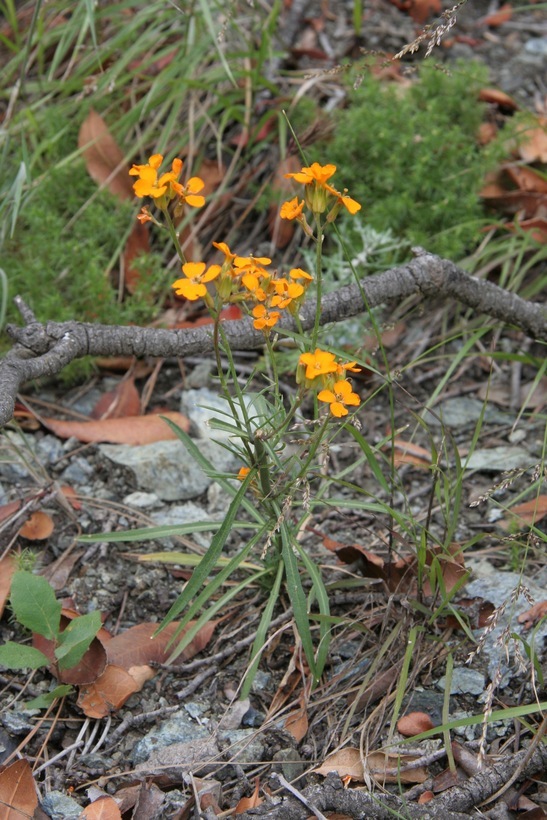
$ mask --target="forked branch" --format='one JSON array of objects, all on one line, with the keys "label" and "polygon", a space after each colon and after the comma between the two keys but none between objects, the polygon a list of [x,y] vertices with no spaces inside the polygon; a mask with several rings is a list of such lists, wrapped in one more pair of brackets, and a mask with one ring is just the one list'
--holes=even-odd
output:
[{"label": "forked branch", "polygon": [[[16,395],[24,383],[38,378],[57,374],[72,361],[87,355],[99,356],[176,357],[209,353],[214,346],[209,326],[177,330],[87,324],[74,321],[39,323],[21,298],[15,300],[25,323],[22,327],[9,325],[7,331],[16,344],[0,362],[0,427],[12,418]],[[529,302],[489,282],[471,276],[449,261],[416,248],[414,259],[407,264],[367,277],[359,282],[339,289],[323,298],[321,308],[321,324],[340,321],[387,302],[399,302],[414,294],[426,299],[451,299],[473,309],[476,314],[485,314],[520,329],[532,338],[547,342],[547,309],[540,304]],[[261,347],[264,342],[263,334],[255,330],[250,319],[225,322],[224,331],[233,350],[247,350]],[[301,317],[303,329],[314,327],[315,304],[310,301],[302,306]],[[283,317],[275,329],[295,329],[292,317]]]}]

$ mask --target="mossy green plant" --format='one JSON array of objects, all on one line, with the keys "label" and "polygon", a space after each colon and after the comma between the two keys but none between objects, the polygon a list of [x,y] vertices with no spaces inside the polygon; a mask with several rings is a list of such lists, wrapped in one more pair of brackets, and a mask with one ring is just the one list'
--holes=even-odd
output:
[{"label": "mossy green plant", "polygon": [[[135,219],[135,205],[117,199],[107,190],[100,191],[88,174],[83,161],[73,157],[71,161],[63,164],[63,157],[74,153],[77,146],[77,126],[64,123],[54,117],[61,138],[50,142],[48,151],[31,168],[23,206],[20,210],[13,235],[6,231],[2,251],[2,262],[7,282],[7,321],[17,322],[19,318],[13,305],[13,297],[18,294],[26,301],[40,321],[64,321],[71,320],[118,324],[147,323],[157,315],[159,297],[165,295],[163,267],[159,254],[152,253],[134,263],[143,275],[134,293],[121,299],[113,280],[119,267],[119,259]],[[23,149],[19,155],[14,150],[8,165],[15,172],[25,154]]]},{"label": "mossy green plant", "polygon": [[350,185],[352,196],[362,203],[367,225],[379,231],[392,230],[395,236],[456,261],[479,243],[485,216],[479,194],[485,175],[495,164],[502,151],[501,146],[479,147],[477,133],[484,116],[484,104],[478,100],[478,91],[487,81],[487,70],[479,64],[457,64],[448,71],[425,65],[421,67],[418,79],[407,85],[382,83],[368,72],[359,78],[360,84],[349,93],[347,110],[340,112],[333,140],[326,145],[315,144],[306,157],[311,161],[327,155]]}]

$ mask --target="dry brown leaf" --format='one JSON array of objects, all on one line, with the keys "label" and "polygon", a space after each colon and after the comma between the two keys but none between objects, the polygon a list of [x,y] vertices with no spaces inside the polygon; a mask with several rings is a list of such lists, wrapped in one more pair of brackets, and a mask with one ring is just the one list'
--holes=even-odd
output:
[{"label": "dry brown leaf", "polygon": [[530,163],[538,162],[547,163],[547,118],[538,117],[538,123],[537,127],[527,132],[526,138],[519,142],[518,148],[518,152],[520,156],[525,162]]},{"label": "dry brown leaf", "polygon": [[[282,249],[288,245],[294,234],[296,221],[283,219],[279,215],[280,207],[277,196],[269,208],[268,225],[270,238],[274,241],[277,248]],[[284,201],[292,199],[296,194],[291,180],[286,178],[285,174],[299,172],[301,167],[300,159],[294,155],[289,155],[278,165],[271,184],[271,190],[282,197]]]},{"label": "dry brown leaf", "polygon": [[431,453],[424,448],[414,443],[405,441],[399,438],[395,438],[389,445],[395,450],[394,457],[394,466],[398,467],[405,464],[411,464],[426,469],[431,467],[432,460]]},{"label": "dry brown leaf", "polygon": [[140,397],[136,387],[134,377],[121,380],[114,389],[103,394],[90,413],[91,418],[97,420],[103,420],[107,418],[132,417],[140,414]]},{"label": "dry brown leaf", "polygon": [[122,200],[132,199],[134,195],[131,181],[123,153],[112,136],[103,118],[92,108],[81,126],[78,139],[78,145],[82,152],[88,173],[99,186],[105,185],[112,194]]},{"label": "dry brown leaf", "polygon": [[380,751],[376,751],[367,755],[365,759],[365,771],[373,777],[379,784],[390,783],[422,783],[429,777],[428,772],[426,768],[422,766],[415,768],[409,768],[405,770],[405,764],[413,763],[418,757],[411,755],[406,755],[388,754]]},{"label": "dry brown leaf", "polygon": [[85,808],[80,816],[86,820],[121,820],[122,815],[116,801],[112,797],[106,796],[98,799]]},{"label": "dry brown leaf", "polygon": [[13,575],[17,569],[17,565],[14,556],[7,554],[0,561],[0,618],[4,611],[6,603],[9,597],[11,588],[11,582]]},{"label": "dry brown leaf", "polygon": [[285,730],[289,732],[298,743],[304,738],[308,730],[307,699],[304,692],[299,698],[299,707],[290,713],[286,718],[283,725]]},{"label": "dry brown leaf", "polygon": [[43,540],[49,537],[52,533],[54,529],[54,523],[50,515],[42,511],[37,511],[32,514],[19,531],[19,535],[29,540]]},{"label": "dry brown leaf", "polygon": [[[86,684],[92,682],[102,674],[107,662],[103,636],[109,639],[110,635],[106,630],[101,629],[98,635],[94,638],[82,659],[77,665],[69,669],[59,670],[55,654],[56,643],[38,634],[33,632],[32,641],[33,647],[40,650],[50,661],[50,670],[61,682],[76,685]],[[80,614],[75,610],[64,606],[61,611],[60,630],[64,631],[70,622]]]},{"label": "dry brown leaf", "polygon": [[234,809],[234,814],[242,814],[250,809],[255,808],[262,804],[263,800],[259,795],[260,783],[260,779],[258,776],[255,780],[255,787],[251,797],[242,797]]},{"label": "dry brown leaf", "polygon": [[508,518],[499,522],[501,527],[508,529],[516,523],[519,528],[530,527],[543,519],[547,514],[547,495],[539,495],[528,501],[516,505],[507,511]]},{"label": "dry brown leaf", "polygon": [[[112,665],[107,665],[103,673],[93,683],[80,687],[77,703],[87,717],[99,719],[107,716],[112,712],[122,707],[131,695],[140,690],[142,684],[136,681],[125,669]],[[151,669],[152,677],[155,673]]]},{"label": "dry brown leaf", "polygon": [[518,110],[518,104],[509,95],[497,88],[483,88],[479,93],[479,100],[489,103],[497,105],[501,108],[509,110]]},{"label": "dry brown leaf", "polygon": [[22,499],[20,499],[0,506],[0,521],[3,521],[12,516],[16,512],[20,509],[22,503]]},{"label": "dry brown leaf", "polygon": [[530,629],[538,623],[541,619],[547,615],[547,600],[544,600],[533,605],[530,609],[525,612],[520,614],[517,619],[519,623],[523,624],[525,629]]},{"label": "dry brown leaf", "polygon": [[[521,407],[525,402],[527,408],[534,410],[541,408],[547,403],[547,377],[543,377],[539,383],[527,382],[520,385],[519,400]],[[488,401],[503,407],[510,407],[512,398],[510,386],[504,383],[490,385],[486,384],[481,386],[477,392],[477,397],[484,401]]]},{"label": "dry brown leaf", "polygon": [[506,3],[496,11],[482,18],[480,22],[484,25],[492,28],[497,27],[511,20],[513,12],[511,4]]},{"label": "dry brown leaf", "polygon": [[361,782],[365,780],[360,750],[352,747],[347,747],[332,754],[317,768],[312,771],[325,777],[331,772],[337,772],[340,778],[349,778]]},{"label": "dry brown leaf", "polygon": [[521,230],[528,232],[535,241],[542,244],[547,244],[547,218],[541,217],[537,217],[519,221],[518,226],[514,225],[507,225],[506,228],[512,231]]},{"label": "dry brown leaf", "polygon": [[405,737],[412,737],[435,727],[431,718],[427,713],[421,712],[412,712],[401,717],[397,723],[397,731]]},{"label": "dry brown leaf", "polygon": [[[143,623],[124,631],[110,640],[107,646],[108,661],[127,670],[134,666],[147,664],[151,662],[165,663],[175,646],[168,646],[178,627],[178,622],[172,622],[156,636],[152,637],[159,625],[155,623]],[[211,620],[201,628],[195,637],[177,659],[179,663],[189,660],[196,654],[204,649],[211,639],[218,620]],[[180,634],[179,640],[183,637],[186,631],[192,627],[195,622],[191,621]]]},{"label": "dry brown leaf", "polygon": [[[62,438],[74,437],[83,442],[105,442],[134,445],[140,445],[162,440],[173,440],[178,437],[158,414],[91,421],[69,421],[50,418],[41,419],[45,426],[51,431]],[[162,414],[188,433],[190,423],[187,417],[177,412],[166,412]]]},{"label": "dry brown leaf", "polygon": [[506,174],[510,179],[520,190],[541,193],[547,193],[547,180],[538,173],[532,168],[526,166],[522,166],[512,163],[504,168]]},{"label": "dry brown leaf", "polygon": [[0,773],[0,820],[21,820],[21,818],[31,818],[38,805],[38,798],[35,784],[29,762],[25,759],[20,759],[4,768]]},{"label": "dry brown leaf", "polygon": [[141,279],[141,274],[133,267],[133,263],[139,256],[150,252],[150,247],[149,228],[147,224],[136,221],[127,239],[123,253],[123,269],[122,273],[124,286],[130,295],[134,293]]}]

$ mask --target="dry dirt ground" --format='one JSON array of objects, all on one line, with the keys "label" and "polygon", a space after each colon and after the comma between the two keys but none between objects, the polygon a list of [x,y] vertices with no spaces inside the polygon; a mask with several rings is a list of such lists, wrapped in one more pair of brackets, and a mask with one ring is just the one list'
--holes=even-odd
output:
[{"label": "dry dirt ground", "polygon": [[[252,795],[258,782],[261,796],[275,795],[259,809],[273,817],[342,816],[363,817],[390,816],[374,802],[351,804],[346,795],[405,795],[397,816],[428,816],[417,804],[421,792],[438,791],[471,778],[478,790],[469,804],[448,803],[434,815],[516,817],[516,811],[545,808],[545,789],[530,779],[522,790],[522,772],[542,744],[529,748],[540,717],[463,725],[464,718],[542,701],[545,629],[521,616],[546,597],[547,566],[540,522],[536,534],[509,535],[501,508],[512,506],[545,463],[545,376],[521,418],[517,414],[538,370],[508,358],[496,364],[487,354],[491,346],[541,362],[545,351],[516,331],[494,327],[481,340],[484,356],[468,359],[448,377],[413,439],[415,460],[398,466],[396,494],[388,501],[396,508],[410,507],[417,522],[440,534],[446,525],[427,460],[433,445],[444,454],[453,476],[455,450],[464,456],[474,444],[476,460],[465,473],[454,541],[466,545],[465,563],[472,575],[454,603],[484,647],[468,662],[474,644],[447,610],[432,619],[435,602],[416,603],[408,587],[374,571],[362,548],[388,561],[412,553],[411,535],[400,536],[389,517],[336,507],[311,522],[304,542],[332,586],[332,612],[341,618],[323,681],[310,693],[286,595],[281,594],[269,640],[248,702],[240,706],[236,695],[249,661],[249,649],[264,601],[264,592],[252,586],[220,620],[202,652],[176,665],[156,668],[154,676],[107,718],[86,719],[72,694],[49,714],[24,712],[20,703],[51,688],[51,675],[2,672],[0,744],[8,757],[21,744],[21,753],[36,766],[44,817],[77,817],[83,807],[103,793],[123,798],[123,818],[217,817]],[[141,563],[127,554],[179,549],[201,551],[207,543],[207,533],[150,542],[84,544],[76,540],[80,533],[110,532],[221,514],[228,501],[214,484],[178,499],[158,478],[157,492],[107,448],[61,439],[40,430],[27,433],[24,443],[11,434],[4,441],[0,478],[6,502],[42,488],[55,523],[54,534],[40,544],[38,566],[46,571],[59,594],[81,612],[99,609],[112,635],[162,618],[178,595],[185,570],[161,562]],[[402,372],[393,389],[395,428],[405,431],[438,389],[447,367],[429,360],[404,371],[407,362],[436,343],[457,354],[461,340],[443,342],[447,330],[474,320],[456,307],[408,304],[379,316],[392,372]],[[529,106],[546,90],[536,69],[526,58],[526,43],[538,34],[538,14],[533,10],[494,29],[482,29],[477,21],[491,9],[483,2],[463,7],[453,33],[457,42],[439,58],[474,56],[486,60],[494,82]],[[326,3],[326,25],[319,41],[334,63],[359,48],[397,51],[415,37],[416,25],[407,14],[385,1],[366,9],[362,39],[351,36],[350,7]],[[152,406],[178,411],[191,390],[216,390],[205,362],[189,361],[182,371],[176,362],[164,362],[155,385]],[[425,712],[435,724],[462,719],[451,735],[459,775],[448,775],[445,739],[438,737],[409,744],[390,726],[395,708],[398,715]],[[388,394],[372,379],[358,384],[364,403],[359,417],[368,441],[375,444],[384,439],[389,415]],[[68,393],[58,385],[42,387],[34,397],[85,412],[117,381],[110,376]],[[472,767],[482,748],[489,764],[508,764],[502,782],[510,782],[513,762],[522,763],[521,775],[502,797],[478,811],[474,807],[495,792]],[[396,772],[385,782],[386,764],[366,756],[384,745],[389,735],[396,751],[419,756],[422,766]],[[337,470],[356,461],[356,444],[343,437],[331,453],[331,466]],[[398,704],[396,695],[410,635],[415,642],[404,699]],[[57,503],[51,480],[76,489],[76,505]],[[352,479],[377,497],[379,490],[365,462]],[[22,640],[23,632],[5,614],[0,626],[2,640]],[[314,772],[334,752],[342,781]],[[302,14],[293,13],[292,43],[308,30]],[[334,541],[358,547],[342,561],[332,548]],[[228,555],[238,549],[243,533],[234,531],[227,546]],[[451,697],[445,696],[448,655],[453,663]],[[495,630],[485,630],[486,617],[496,610]],[[300,800],[304,789],[311,789],[312,808]],[[291,801],[288,783],[301,794]],[[525,654],[533,646],[536,665]],[[36,548],[20,537],[18,546]],[[254,362],[239,358],[242,368]],[[533,771],[541,780],[541,763]]]}]

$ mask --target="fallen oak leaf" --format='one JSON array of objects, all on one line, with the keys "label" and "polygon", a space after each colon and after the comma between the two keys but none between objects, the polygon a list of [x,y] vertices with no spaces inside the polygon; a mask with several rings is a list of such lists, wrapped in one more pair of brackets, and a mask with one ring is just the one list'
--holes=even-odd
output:
[{"label": "fallen oak leaf", "polygon": [[[68,421],[49,418],[40,419],[45,427],[62,438],[76,437],[80,442],[91,443],[106,442],[119,444],[140,445],[163,440],[173,440],[178,437],[165,422],[156,413],[142,416],[135,416],[100,420],[80,421],[72,420]],[[190,427],[189,418],[177,412],[164,412],[163,415],[187,432]]]},{"label": "fallen oak leaf", "polygon": [[544,600],[533,605],[530,609],[525,612],[520,614],[517,619],[519,623],[523,624],[525,629],[529,629],[531,628],[547,615],[547,600]]},{"label": "fallen oak leaf", "polygon": [[90,414],[91,418],[97,420],[103,420],[107,418],[132,417],[140,414],[140,397],[136,387],[134,377],[122,379],[114,389],[104,393],[94,406]]},{"label": "fallen oak leaf", "polygon": [[80,816],[78,820],[121,820],[122,816],[120,809],[116,801],[111,796],[102,796],[86,807]]},{"label": "fallen oak leaf", "polygon": [[516,523],[519,528],[531,527],[544,518],[547,514],[547,495],[543,494],[535,497],[529,501],[523,502],[511,508],[507,511],[508,518],[498,522],[501,527],[508,529]]},{"label": "fallen oak leaf", "polygon": [[0,817],[4,820],[17,820],[17,818],[32,818],[38,805],[38,796],[30,764],[27,759],[20,759],[5,767],[0,773]]},{"label": "fallen oak leaf", "polygon": [[128,167],[123,153],[111,134],[105,120],[92,108],[80,127],[78,139],[78,146],[81,150],[89,175],[100,186],[106,186],[111,193],[119,199],[125,200],[132,199],[134,195],[132,183],[128,173]]},{"label": "fallen oak leaf", "polygon": [[259,797],[260,781],[260,777],[255,777],[255,787],[251,797],[244,797],[239,800],[234,810],[234,814],[242,814],[250,809],[258,807],[263,803],[263,798]]}]

